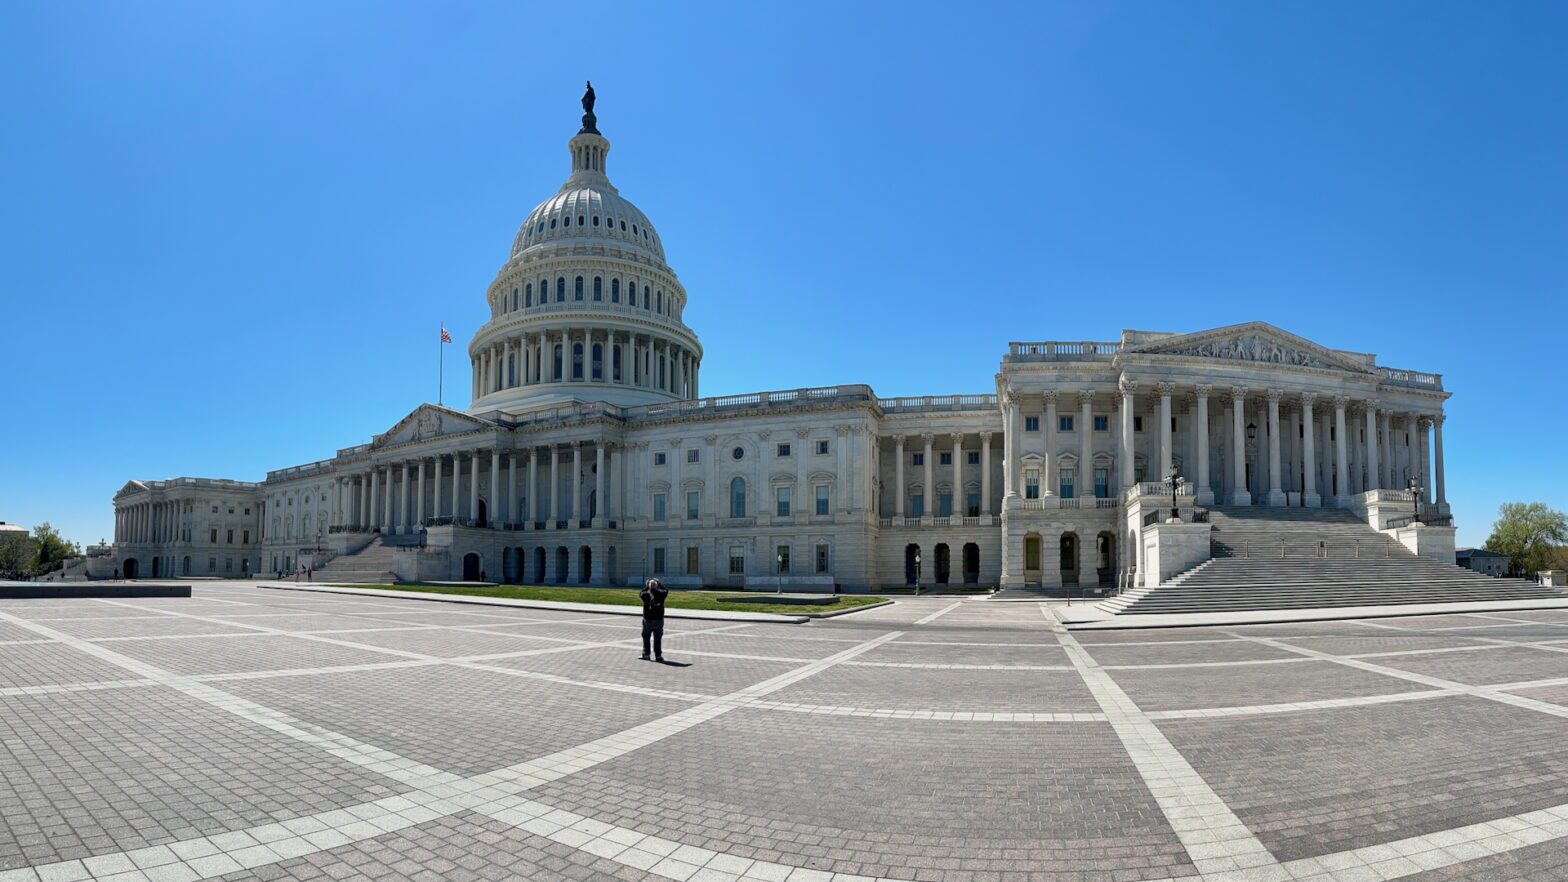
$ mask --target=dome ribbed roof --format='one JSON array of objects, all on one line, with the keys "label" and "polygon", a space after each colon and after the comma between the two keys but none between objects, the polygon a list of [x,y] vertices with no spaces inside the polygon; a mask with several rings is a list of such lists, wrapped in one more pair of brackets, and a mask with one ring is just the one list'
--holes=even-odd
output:
[{"label": "dome ribbed roof", "polygon": [[568,183],[562,190],[533,209],[517,233],[510,253],[515,257],[527,248],[548,243],[575,242],[598,242],[646,250],[662,262],[664,255],[659,237],[644,213],[605,182],[598,185],[586,181]]}]

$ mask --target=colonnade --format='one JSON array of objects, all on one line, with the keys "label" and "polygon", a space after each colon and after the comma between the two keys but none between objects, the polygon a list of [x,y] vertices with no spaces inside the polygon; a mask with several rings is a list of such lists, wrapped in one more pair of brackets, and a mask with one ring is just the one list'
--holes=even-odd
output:
[{"label": "colonnade", "polygon": [[[1387,410],[1376,399],[1238,386],[1219,388],[1209,384],[1144,383],[1123,377],[1106,413],[1095,414],[1096,391],[1047,392],[1028,403],[1041,416],[1042,474],[1054,477],[1059,462],[1071,452],[1058,446],[1058,405],[1063,395],[1076,395],[1078,410],[1072,431],[1077,443],[1076,495],[1086,495],[1097,432],[1106,431],[1099,453],[1111,457],[1115,486],[1124,491],[1138,481],[1160,481],[1173,472],[1195,485],[1198,504],[1348,505],[1351,496],[1373,490],[1406,490],[1412,477],[1422,486],[1424,501],[1446,504],[1441,413]],[[1025,399],[1015,394],[1003,397],[1005,495],[1025,497],[1037,491],[1025,484],[1024,456],[1041,451],[1025,451]],[[1049,480],[1038,492],[1049,497],[1057,492],[1056,482]],[[1143,418],[1144,453],[1139,455],[1139,417]],[[1140,457],[1147,464],[1139,475]]]},{"label": "colonnade", "polygon": [[181,505],[180,501],[150,501],[116,506],[114,538],[115,543],[163,544],[179,541]]},{"label": "colonnade", "polygon": [[[584,442],[520,449],[482,448],[421,456],[401,461],[379,462],[362,471],[333,478],[331,521],[334,530],[359,531],[377,530],[389,534],[415,533],[423,526],[450,523],[526,530],[604,528],[624,510],[623,450],[611,442]],[[592,455],[591,496],[585,495],[584,458]],[[569,470],[563,477],[563,463]]]},{"label": "colonnade", "polygon": [[[964,516],[968,514],[965,474],[969,449],[965,445],[965,433],[950,433],[940,436],[934,433],[926,433],[916,436],[894,435],[894,492],[893,517],[920,516],[924,522],[940,515],[940,496],[936,491],[942,478],[948,479],[951,493],[950,516]],[[978,434],[979,469],[979,516],[991,515],[991,453],[993,432],[982,432]],[[905,465],[916,450],[923,452],[919,474],[922,500],[921,511],[913,515],[906,514],[912,505],[910,484],[906,479]],[[944,467],[936,461],[941,452],[950,452],[950,463]],[[940,438],[945,449],[936,448]],[[910,442],[914,442],[914,449],[910,450]]]},{"label": "colonnade", "polygon": [[566,329],[528,332],[495,341],[479,350],[472,360],[472,395],[474,399],[506,389],[542,384],[575,382],[609,384],[660,390],[684,399],[698,397],[699,360],[696,352],[662,336],[598,328]]}]

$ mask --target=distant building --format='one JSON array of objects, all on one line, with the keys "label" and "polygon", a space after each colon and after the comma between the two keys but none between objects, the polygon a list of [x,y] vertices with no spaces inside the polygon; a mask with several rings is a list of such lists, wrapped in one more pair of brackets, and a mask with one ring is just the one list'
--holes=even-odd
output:
[{"label": "distant building", "polygon": [[1468,568],[1480,573],[1499,577],[1505,575],[1508,569],[1508,559],[1506,555],[1484,549],[1470,548],[1464,548],[1456,550],[1456,562],[1459,566]]}]

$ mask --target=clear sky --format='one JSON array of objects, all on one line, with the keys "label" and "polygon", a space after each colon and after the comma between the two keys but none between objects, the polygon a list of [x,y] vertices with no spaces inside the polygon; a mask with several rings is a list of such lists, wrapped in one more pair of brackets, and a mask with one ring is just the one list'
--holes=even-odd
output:
[{"label": "clear sky", "polygon": [[705,343],[704,394],[864,381],[885,395],[988,392],[1008,340],[1114,339],[1121,328],[1184,331],[1260,319],[1331,347],[1376,352],[1384,365],[1442,372],[1452,393],[1444,446],[1461,545],[1481,542],[1500,502],[1531,499],[1568,507],[1564,284],[1568,281],[1568,3],[1404,3],[789,3],[16,2],[0,4],[0,323],[9,418],[0,434],[0,521],[54,524],[83,543],[111,534],[111,496],[126,480],[191,475],[250,479],[366,441],[436,394],[437,323],[449,326],[447,404],[467,406],[466,340],[485,317],[483,294],[523,217],[565,179],[583,79],[594,80],[612,180],[653,219],[691,298],[685,317]]}]

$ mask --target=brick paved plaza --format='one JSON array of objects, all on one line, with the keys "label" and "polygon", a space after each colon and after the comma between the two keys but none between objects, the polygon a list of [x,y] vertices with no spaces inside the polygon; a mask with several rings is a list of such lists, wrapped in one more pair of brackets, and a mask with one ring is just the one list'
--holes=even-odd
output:
[{"label": "brick paved plaza", "polygon": [[666,654],[684,667],[639,661],[635,618],[282,591],[234,585],[197,588],[192,599],[0,601],[0,880],[374,879],[985,880],[1313,879],[1568,879],[1568,610],[1226,628],[1064,632],[1039,604],[928,597],[808,626],[671,620]]}]

